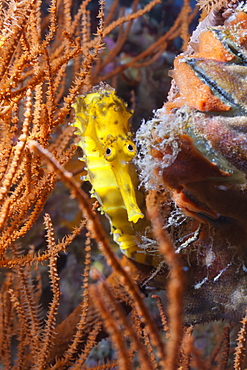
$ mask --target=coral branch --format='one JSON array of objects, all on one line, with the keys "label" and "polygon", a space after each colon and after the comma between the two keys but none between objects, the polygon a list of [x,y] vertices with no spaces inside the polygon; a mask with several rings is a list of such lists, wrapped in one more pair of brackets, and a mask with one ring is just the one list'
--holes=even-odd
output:
[{"label": "coral branch", "polygon": [[177,370],[178,360],[178,355],[183,331],[182,327],[183,323],[182,314],[183,316],[183,305],[184,283],[184,276],[183,267],[178,255],[175,251],[174,247],[169,237],[165,232],[162,226],[157,210],[153,209],[149,209],[149,213],[153,226],[154,234],[159,244],[160,251],[164,256],[166,262],[170,268],[170,279],[168,283],[167,289],[169,302],[168,311],[170,334],[170,338],[168,343],[166,365],[170,369]]}]

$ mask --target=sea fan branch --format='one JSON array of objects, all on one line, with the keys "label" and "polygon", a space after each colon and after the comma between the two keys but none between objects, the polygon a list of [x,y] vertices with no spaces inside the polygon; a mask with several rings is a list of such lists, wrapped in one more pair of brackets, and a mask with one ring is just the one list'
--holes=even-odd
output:
[{"label": "sea fan branch", "polygon": [[[46,361],[50,348],[54,334],[54,330],[55,326],[57,312],[59,304],[60,294],[59,283],[59,279],[57,271],[57,256],[51,256],[49,260],[49,270],[51,285],[51,289],[53,293],[53,297],[47,315],[45,326],[43,330],[42,336],[42,340],[39,351],[37,354],[36,363],[36,368],[42,370]],[[48,249],[52,252],[56,247],[53,226],[49,215],[46,213],[44,220],[46,227],[47,231],[47,235]]]}]

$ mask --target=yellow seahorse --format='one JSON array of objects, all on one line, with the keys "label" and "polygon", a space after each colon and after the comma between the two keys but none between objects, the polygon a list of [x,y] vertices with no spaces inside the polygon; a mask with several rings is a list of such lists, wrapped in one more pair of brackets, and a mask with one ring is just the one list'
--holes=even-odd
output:
[{"label": "yellow seahorse", "polygon": [[116,96],[115,90],[108,85],[102,84],[85,96],[77,96],[76,103],[71,106],[75,109],[75,121],[72,125],[77,128],[76,134],[80,137],[79,145],[83,150],[84,155],[83,160],[86,162],[88,174],[86,179],[92,184],[92,196],[98,199],[101,206],[101,210],[105,213],[110,222],[114,241],[117,242],[122,252],[129,257],[141,263],[153,264],[152,252],[150,256],[142,245],[142,236],[145,232],[146,224],[146,220],[143,220],[144,216],[138,205],[137,198],[139,192],[137,191],[138,183],[136,172],[131,161],[136,154],[136,147],[131,138],[130,126],[129,121],[132,114],[128,109],[123,100]]}]

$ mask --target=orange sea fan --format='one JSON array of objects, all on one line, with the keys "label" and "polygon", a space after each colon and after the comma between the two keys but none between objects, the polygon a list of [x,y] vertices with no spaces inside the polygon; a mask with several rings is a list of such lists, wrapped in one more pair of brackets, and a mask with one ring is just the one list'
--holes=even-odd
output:
[{"label": "orange sea fan", "polygon": [[[84,1],[79,7],[71,1],[51,1],[48,16],[44,17],[38,1],[13,1],[1,6],[0,51],[0,148],[2,155],[0,163],[0,225],[1,266],[10,271],[0,290],[0,355],[3,366],[10,369],[48,368],[53,369],[90,367],[90,352],[105,337],[109,336],[116,351],[111,359],[105,358],[106,364],[95,365],[97,369],[116,368],[129,370],[131,366],[149,369],[208,368],[226,368],[230,350],[230,326],[226,323],[217,325],[215,351],[205,360],[193,342],[192,327],[184,328],[183,323],[189,324],[221,318],[237,319],[246,311],[245,288],[246,284],[245,249],[246,242],[244,188],[240,196],[241,206],[237,207],[215,210],[223,202],[217,195],[215,203],[210,197],[215,193],[215,188],[210,193],[207,186],[210,177],[217,177],[222,191],[225,185],[233,198],[240,193],[238,185],[243,179],[242,168],[230,175],[224,167],[214,166],[195,146],[190,132],[185,138],[183,122],[185,118],[196,116],[196,107],[185,108],[176,98],[186,98],[186,93],[176,87],[170,95],[171,100],[146,128],[147,151],[143,154],[149,171],[154,167],[154,175],[143,178],[149,190],[147,201],[156,236],[166,263],[159,272],[151,266],[140,264],[124,256],[121,261],[113,251],[92,206],[87,196],[64,167],[75,152],[73,141],[73,128],[64,126],[71,120],[70,111],[76,95],[87,92],[93,82],[117,76],[128,67],[142,68],[156,60],[173,38],[181,34],[186,50],[189,23],[197,11],[191,11],[187,1],[172,27],[146,50],[135,56],[125,65],[118,65],[107,75],[102,75],[105,64],[118,54],[122,43],[126,40],[128,33],[121,29],[117,37],[116,47],[109,56],[101,54],[104,36],[126,21],[135,19],[153,6],[156,0],[134,14],[112,21],[119,2],[115,1],[105,26],[103,20],[103,1],[100,2],[99,26],[95,36],[90,36],[90,17],[87,7],[90,1]],[[78,244],[85,254],[81,304],[56,327],[57,311],[63,304],[60,293],[57,262],[58,252],[68,250],[75,238],[86,225],[89,231]],[[28,247],[28,232],[32,231],[34,242],[41,238],[36,222],[49,196],[50,204],[45,208],[53,211],[55,202],[60,212],[64,198],[57,203],[50,196],[58,177],[67,184],[87,218],[60,241],[56,241],[59,220],[45,214],[45,225],[47,245],[43,253],[34,253],[35,247]],[[45,321],[40,316],[39,304],[42,293],[41,268],[39,261],[49,263],[51,292],[51,300]],[[95,239],[113,271],[106,279],[96,268],[91,269],[91,239]],[[244,318],[234,367],[241,367],[246,322]],[[144,298],[150,288],[161,288],[158,314],[152,300]],[[189,48],[184,58],[194,57]],[[70,289],[76,295],[77,287],[72,283]],[[182,78],[185,71],[181,68],[177,78]],[[230,212],[225,219],[221,217],[224,212]],[[229,226],[227,217],[234,220]],[[208,337],[212,338],[213,324]],[[164,321],[161,327],[159,313]],[[82,169],[73,168],[75,174]],[[235,182],[228,183],[232,175]],[[91,285],[91,279],[99,280]],[[167,289],[168,302],[164,297]],[[203,112],[203,117],[212,114]],[[184,155],[187,147],[189,156]]]}]

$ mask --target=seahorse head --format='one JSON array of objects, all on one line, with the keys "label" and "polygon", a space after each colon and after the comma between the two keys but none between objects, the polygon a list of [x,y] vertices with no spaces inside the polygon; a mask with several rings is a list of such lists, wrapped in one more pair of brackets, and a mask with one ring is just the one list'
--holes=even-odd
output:
[{"label": "seahorse head", "polygon": [[104,156],[105,160],[109,162],[119,187],[122,197],[124,201],[128,216],[129,221],[136,223],[139,219],[144,217],[139,208],[136,201],[135,190],[136,182],[133,175],[131,173],[131,160],[135,157],[136,153],[136,147],[134,143],[129,136],[126,137],[109,135],[105,143],[104,148]]}]

